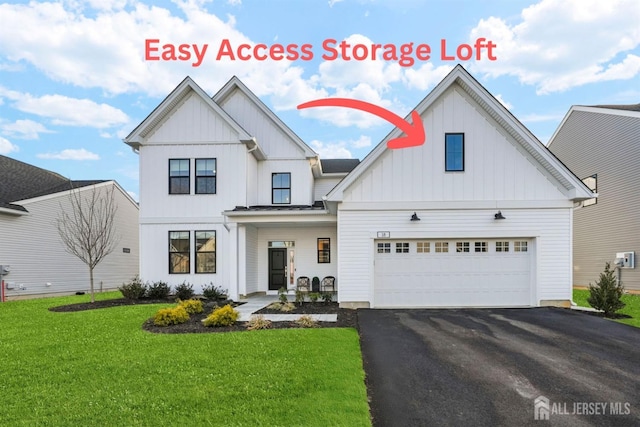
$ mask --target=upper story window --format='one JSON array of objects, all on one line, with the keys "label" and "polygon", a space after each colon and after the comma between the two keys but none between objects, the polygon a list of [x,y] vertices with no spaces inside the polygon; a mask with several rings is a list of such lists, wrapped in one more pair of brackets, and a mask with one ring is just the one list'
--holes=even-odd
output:
[{"label": "upper story window", "polygon": [[190,194],[190,159],[169,159],[169,194]]},{"label": "upper story window", "polygon": [[[586,178],[582,179],[583,183],[593,192],[596,193],[597,191],[597,174],[592,175]],[[597,198],[593,198],[582,201],[582,205],[584,207],[592,205],[593,205],[597,203]]]},{"label": "upper story window", "polygon": [[208,159],[195,159],[195,166],[196,171],[195,176],[195,194],[216,194],[216,158],[210,158]]},{"label": "upper story window", "polygon": [[272,173],[272,204],[291,204],[291,173]]},{"label": "upper story window", "polygon": [[464,171],[464,133],[447,133],[445,136],[445,171]]}]

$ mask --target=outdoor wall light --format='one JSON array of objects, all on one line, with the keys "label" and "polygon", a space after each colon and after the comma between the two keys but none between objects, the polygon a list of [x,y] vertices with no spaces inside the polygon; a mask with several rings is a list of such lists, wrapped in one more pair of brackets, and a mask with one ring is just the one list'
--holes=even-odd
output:
[{"label": "outdoor wall light", "polygon": [[412,215],[410,220],[413,221],[418,221],[422,220],[418,217],[416,212],[414,212],[413,215]]},{"label": "outdoor wall light", "polygon": [[502,211],[498,211],[494,216],[495,220],[499,220],[506,219],[501,212]]}]

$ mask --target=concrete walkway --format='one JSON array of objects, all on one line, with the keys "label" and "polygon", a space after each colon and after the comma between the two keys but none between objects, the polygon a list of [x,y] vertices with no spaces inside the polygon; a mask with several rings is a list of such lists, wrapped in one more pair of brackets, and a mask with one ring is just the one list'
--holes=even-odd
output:
[{"label": "concrete walkway", "polygon": [[[274,302],[278,301],[278,295],[259,295],[242,299],[238,302],[246,302],[235,308],[240,314],[238,321],[249,321],[253,313],[254,313]],[[303,315],[299,314],[263,314],[264,318],[273,322],[282,321],[294,321],[298,319]],[[337,314],[311,314],[310,317],[316,321],[329,322],[337,322]]]}]

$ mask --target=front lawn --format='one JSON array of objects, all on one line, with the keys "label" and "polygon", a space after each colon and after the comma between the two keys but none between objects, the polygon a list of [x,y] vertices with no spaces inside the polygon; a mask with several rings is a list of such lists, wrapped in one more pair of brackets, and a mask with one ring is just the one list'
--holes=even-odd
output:
[{"label": "front lawn", "polygon": [[[616,313],[632,316],[630,318],[614,319],[616,321],[640,328],[640,295],[634,294],[624,294],[621,300],[627,305],[622,309]],[[587,301],[590,292],[587,290],[573,289],[573,300],[578,306],[587,307],[592,307]]]},{"label": "front lawn", "polygon": [[[47,307],[87,301],[87,295],[0,303],[0,395],[2,399],[0,425],[150,425],[216,425],[285,426],[370,425],[366,392],[357,330],[344,328],[296,329],[210,334],[152,334],[142,330],[140,325],[162,305],[136,305],[68,313],[49,312]],[[112,298],[120,295],[112,292],[99,298]]]}]

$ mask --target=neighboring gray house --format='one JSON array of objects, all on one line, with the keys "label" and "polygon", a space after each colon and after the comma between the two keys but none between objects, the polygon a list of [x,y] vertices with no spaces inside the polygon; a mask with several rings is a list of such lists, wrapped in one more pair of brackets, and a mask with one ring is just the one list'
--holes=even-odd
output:
[{"label": "neighboring gray house", "polygon": [[89,272],[87,266],[74,256],[67,253],[54,224],[61,209],[69,209],[69,194],[72,188],[83,197],[95,189],[115,187],[115,199],[118,205],[116,224],[120,239],[116,250],[104,259],[94,270],[96,289],[114,289],[137,274],[139,258],[138,205],[114,180],[73,181],[58,174],[0,155],[0,265],[10,265],[10,273],[5,276],[2,296],[9,299],[48,294],[64,294],[89,290]]},{"label": "neighboring gray house", "polygon": [[[613,264],[619,253],[633,253],[637,258],[640,252],[640,104],[626,105],[573,106],[569,111],[552,137],[548,147],[559,159],[583,180],[599,197],[583,202],[574,214],[573,254],[574,286],[585,286],[596,281],[608,261]],[[628,265],[620,270],[622,283],[628,290],[640,290],[640,268],[627,256]]]}]

